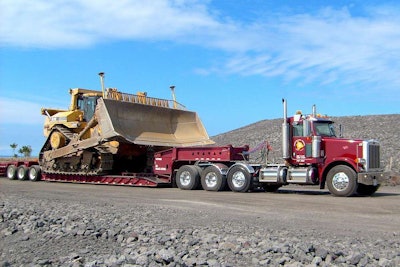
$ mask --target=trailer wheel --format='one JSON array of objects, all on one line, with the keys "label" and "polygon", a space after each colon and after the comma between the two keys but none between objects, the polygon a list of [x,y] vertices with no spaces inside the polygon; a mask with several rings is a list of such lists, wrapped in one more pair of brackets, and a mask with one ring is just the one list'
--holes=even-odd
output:
[{"label": "trailer wheel", "polygon": [[227,182],[230,189],[235,192],[247,192],[250,188],[252,184],[252,180],[251,175],[244,167],[240,166],[233,166],[231,170],[229,172],[227,176]]},{"label": "trailer wheel", "polygon": [[26,165],[22,165],[18,167],[17,172],[17,178],[22,181],[23,180],[27,180],[28,176],[28,167],[24,166]]},{"label": "trailer wheel", "polygon": [[196,189],[199,187],[200,181],[200,174],[199,169],[195,166],[188,165],[184,165],[178,169],[178,171],[176,175],[176,183],[178,187],[179,188],[185,190],[191,190]]},{"label": "trailer wheel", "polygon": [[32,165],[29,169],[28,176],[30,181],[38,181],[40,180],[41,170],[39,166],[37,165]]},{"label": "trailer wheel", "polygon": [[226,179],[225,175],[222,174],[220,169],[213,165],[211,165],[204,169],[201,174],[201,184],[204,190],[211,191],[221,191],[225,189],[226,185]]},{"label": "trailer wheel", "polygon": [[376,192],[379,189],[380,185],[375,186],[373,185],[358,184],[357,193],[358,195],[363,196],[370,196]]},{"label": "trailer wheel", "polygon": [[8,166],[6,171],[7,177],[7,178],[11,180],[15,180],[17,177],[16,175],[17,171],[17,167],[14,165],[12,164]]},{"label": "trailer wheel", "polygon": [[328,172],[326,181],[329,190],[332,195],[346,197],[354,195],[356,193],[358,185],[356,178],[356,174],[354,170],[347,166],[343,165],[339,165],[334,167]]}]

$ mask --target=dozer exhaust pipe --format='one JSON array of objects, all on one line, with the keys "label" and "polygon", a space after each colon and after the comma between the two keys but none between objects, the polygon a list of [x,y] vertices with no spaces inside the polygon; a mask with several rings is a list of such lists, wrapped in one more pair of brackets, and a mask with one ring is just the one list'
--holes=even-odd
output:
[{"label": "dozer exhaust pipe", "polygon": [[176,86],[172,85],[170,87],[172,93],[173,101],[173,108],[177,109],[175,108],[177,108],[175,90],[174,92],[175,87]]},{"label": "dozer exhaust pipe", "polygon": [[98,75],[100,76],[100,79],[102,91],[103,98],[106,98],[105,92],[104,79],[105,74],[104,72],[100,72]]}]

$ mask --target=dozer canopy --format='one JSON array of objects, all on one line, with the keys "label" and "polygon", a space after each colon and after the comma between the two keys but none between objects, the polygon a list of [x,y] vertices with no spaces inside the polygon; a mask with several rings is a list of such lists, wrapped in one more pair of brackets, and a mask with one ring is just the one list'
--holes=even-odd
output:
[{"label": "dozer canopy", "polygon": [[152,105],[120,101],[100,98],[97,105],[95,114],[101,130],[101,135],[103,139],[112,140],[124,140],[127,142],[142,145],[177,147],[208,145],[215,143],[209,137],[201,121],[195,112]]}]

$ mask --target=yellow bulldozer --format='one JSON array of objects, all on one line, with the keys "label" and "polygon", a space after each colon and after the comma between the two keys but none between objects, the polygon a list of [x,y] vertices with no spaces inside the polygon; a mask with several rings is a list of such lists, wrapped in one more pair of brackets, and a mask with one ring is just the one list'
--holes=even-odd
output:
[{"label": "yellow bulldozer", "polygon": [[44,134],[47,138],[39,155],[39,162],[44,173],[96,175],[117,172],[145,172],[151,170],[142,170],[143,166],[149,169],[155,152],[173,147],[201,146],[210,145],[214,143],[209,137],[200,119],[196,113],[188,110],[176,101],[173,86],[171,88],[173,95],[173,100],[169,100],[150,97],[144,92],[140,92],[135,95],[123,93],[114,88],[104,89],[104,73],[100,73],[102,90],[98,91],[78,88],[70,89],[71,103],[68,110],[42,108],[41,113],[46,116],[44,126]]}]

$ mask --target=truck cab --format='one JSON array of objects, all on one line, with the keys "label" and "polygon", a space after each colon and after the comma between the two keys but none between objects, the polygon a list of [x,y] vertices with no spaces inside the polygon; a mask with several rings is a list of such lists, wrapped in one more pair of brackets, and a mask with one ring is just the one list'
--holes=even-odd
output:
[{"label": "truck cab", "polygon": [[258,181],[266,189],[277,189],[280,185],[293,184],[317,184],[322,190],[326,184],[330,192],[337,196],[350,196],[355,194],[364,195],[372,195],[386,178],[380,163],[380,143],[375,140],[367,140],[342,138],[336,135],[333,121],[328,117],[317,114],[315,105],[311,115],[305,115],[300,112],[291,117],[287,116],[286,100],[283,100],[284,110],[284,120],[282,126],[282,147],[284,164],[267,164],[259,170]]}]

